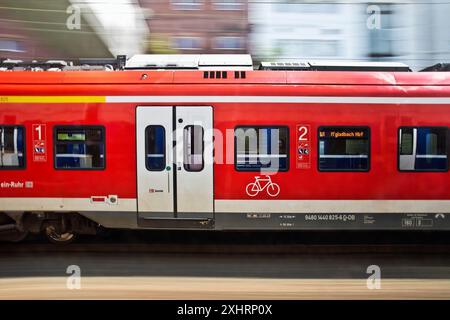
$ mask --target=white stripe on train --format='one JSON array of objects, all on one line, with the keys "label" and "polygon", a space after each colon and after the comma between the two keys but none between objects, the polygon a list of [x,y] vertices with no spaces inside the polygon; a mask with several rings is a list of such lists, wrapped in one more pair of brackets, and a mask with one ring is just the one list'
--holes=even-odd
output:
[{"label": "white stripe on train", "polygon": [[450,104],[450,97],[354,97],[332,96],[168,96],[164,96],[106,96],[106,103],[321,103],[344,104],[352,103],[353,104]]},{"label": "white stripe on train", "polygon": [[215,212],[229,212],[260,213],[268,212],[271,213],[450,213],[450,200],[215,200]]},{"label": "white stripe on train", "polygon": [[[330,213],[444,213],[450,213],[450,200],[215,200],[215,212],[220,213]],[[106,203],[93,203],[90,198],[0,198],[0,207],[2,211],[47,211],[70,212],[136,212],[137,208],[137,203],[136,199],[119,199],[118,203],[113,205]]]},{"label": "white stripe on train", "polygon": [[93,202],[91,198],[61,198],[33,197],[35,198],[27,197],[28,198],[20,197],[0,197],[0,211],[46,211],[69,212],[73,211],[77,212],[90,211],[119,212],[136,211],[137,205],[136,199],[125,199],[119,198],[116,204],[110,204],[106,202]]}]

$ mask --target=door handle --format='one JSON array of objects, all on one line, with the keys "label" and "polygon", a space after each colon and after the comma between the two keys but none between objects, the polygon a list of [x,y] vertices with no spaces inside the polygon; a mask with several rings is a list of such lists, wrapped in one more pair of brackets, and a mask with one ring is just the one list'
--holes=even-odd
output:
[{"label": "door handle", "polygon": [[169,194],[170,192],[170,187],[171,183],[170,179],[171,181],[170,176],[170,166],[168,166],[166,167],[167,173],[167,189]]}]

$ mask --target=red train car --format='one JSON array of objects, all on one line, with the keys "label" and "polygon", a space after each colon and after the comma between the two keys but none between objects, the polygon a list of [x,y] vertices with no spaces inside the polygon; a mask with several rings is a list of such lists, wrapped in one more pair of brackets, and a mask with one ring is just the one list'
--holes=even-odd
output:
[{"label": "red train car", "polygon": [[[0,231],[24,235],[28,232],[44,232],[52,240],[58,242],[71,241],[76,234],[95,233],[97,228],[164,229],[268,230],[345,229],[450,230],[450,174],[448,170],[450,111],[450,74],[446,72],[407,72],[402,64],[321,65],[317,64],[263,64],[260,70],[251,70],[251,64],[238,64],[195,65],[195,70],[170,70],[154,64],[120,66],[112,71],[89,67],[61,67],[62,71],[31,72],[17,61],[0,73]],[[44,65],[31,67],[38,70],[46,69]]]}]

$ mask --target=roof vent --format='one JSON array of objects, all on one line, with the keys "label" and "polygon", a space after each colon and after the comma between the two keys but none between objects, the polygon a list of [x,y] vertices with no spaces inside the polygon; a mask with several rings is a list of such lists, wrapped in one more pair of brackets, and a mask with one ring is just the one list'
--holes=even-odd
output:
[{"label": "roof vent", "polygon": [[130,58],[125,65],[125,69],[131,70],[134,69],[160,69],[165,70],[169,69],[188,70],[253,70],[253,62],[250,55],[242,54],[238,54],[220,55],[222,54],[179,55],[173,54],[175,55],[136,55]]},{"label": "roof vent", "polygon": [[310,65],[306,62],[261,62],[260,66],[259,67],[260,70],[310,70]]},{"label": "roof vent", "polygon": [[379,71],[402,72],[407,72],[412,70],[405,64],[397,62],[365,62],[329,61],[285,61],[283,62],[261,62],[259,69],[262,70],[280,70],[303,71]]}]

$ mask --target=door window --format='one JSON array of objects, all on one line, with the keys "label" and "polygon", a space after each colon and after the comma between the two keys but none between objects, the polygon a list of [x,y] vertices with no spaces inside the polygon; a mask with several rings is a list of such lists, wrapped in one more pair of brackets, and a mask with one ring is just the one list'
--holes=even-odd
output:
[{"label": "door window", "polygon": [[163,126],[157,125],[146,126],[145,134],[146,152],[146,166],[147,170],[152,171],[163,171],[166,166],[166,152],[165,148],[166,144],[165,129]]},{"label": "door window", "polygon": [[204,130],[202,126],[196,125],[189,125],[184,127],[183,134],[184,144],[184,148],[183,152],[184,156],[184,167],[186,171],[197,172],[202,171],[204,167]]}]

